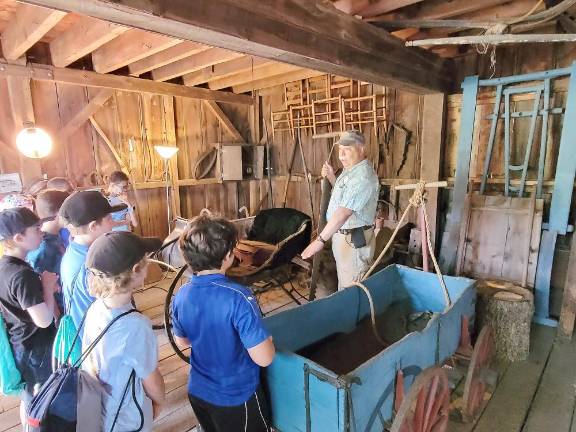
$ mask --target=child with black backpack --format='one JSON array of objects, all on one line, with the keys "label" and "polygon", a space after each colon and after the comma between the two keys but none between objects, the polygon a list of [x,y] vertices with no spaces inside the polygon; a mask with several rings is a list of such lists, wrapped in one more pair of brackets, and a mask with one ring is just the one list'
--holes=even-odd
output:
[{"label": "child with black backpack", "polygon": [[[95,346],[82,366],[84,370],[98,378],[105,388],[103,415],[104,431],[116,430],[121,431],[151,431],[153,420],[158,414],[165,398],[164,380],[158,369],[158,352],[157,341],[150,321],[140,313],[131,313],[115,323]],[[103,235],[91,245],[87,255],[86,264],[89,274],[89,293],[97,298],[86,314],[82,343],[85,350],[114,318],[132,309],[133,292],[144,285],[148,264],[145,254],[159,249],[162,243],[158,238],[142,238],[130,232],[115,231]]]},{"label": "child with black backpack", "polygon": [[23,425],[25,421],[25,408],[38,388],[47,380],[51,373],[51,353],[52,343],[56,331],[53,323],[54,317],[54,294],[58,287],[56,274],[45,272],[40,275],[36,273],[25,260],[28,253],[38,248],[42,240],[42,233],[40,229],[42,222],[31,210],[23,207],[17,207],[0,212],[0,241],[5,253],[0,259],[0,313],[5,323],[16,367],[20,373],[25,386],[21,395],[22,401],[20,412]]}]

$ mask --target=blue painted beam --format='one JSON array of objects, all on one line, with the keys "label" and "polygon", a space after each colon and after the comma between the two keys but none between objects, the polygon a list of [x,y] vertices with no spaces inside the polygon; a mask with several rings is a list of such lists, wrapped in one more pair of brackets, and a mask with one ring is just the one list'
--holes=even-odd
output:
[{"label": "blue painted beam", "polygon": [[561,136],[554,186],[550,211],[549,225],[551,230],[556,230],[560,235],[565,235],[567,231],[568,221],[572,198],[574,182],[576,171],[576,122],[573,120],[576,119],[576,61],[571,66],[571,75]]},{"label": "blue painted beam", "polygon": [[564,68],[520,75],[511,76],[499,78],[480,80],[478,84],[481,87],[515,84],[523,82],[550,79],[572,74],[571,73],[571,67]]},{"label": "blue painted beam", "polygon": [[462,85],[463,93],[463,99],[461,113],[461,119],[454,190],[452,201],[452,208],[449,219],[449,232],[445,242],[441,247],[440,262],[440,266],[444,274],[453,274],[455,268],[460,231],[460,224],[462,220],[466,195],[467,193],[473,135],[475,119],[477,93],[479,79],[477,75],[466,77]]}]

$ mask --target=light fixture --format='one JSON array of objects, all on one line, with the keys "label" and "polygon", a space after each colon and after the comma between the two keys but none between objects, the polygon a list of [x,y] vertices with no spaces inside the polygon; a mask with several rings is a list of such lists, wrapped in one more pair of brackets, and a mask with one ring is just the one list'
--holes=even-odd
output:
[{"label": "light fixture", "polygon": [[179,151],[178,147],[173,146],[155,145],[154,148],[155,150],[160,156],[164,161],[164,176],[166,183],[166,205],[167,211],[168,231],[169,235],[171,231],[171,216],[170,193],[170,187],[169,168],[168,161]]},{"label": "light fixture", "polygon": [[16,144],[18,149],[24,156],[35,159],[45,158],[52,150],[52,140],[49,134],[42,129],[35,126],[34,122],[24,122],[24,127],[18,134],[16,138]]},{"label": "light fixture", "polygon": [[178,147],[170,146],[165,146],[157,145],[153,147],[156,151],[160,156],[160,157],[166,161],[172,158],[178,151]]}]

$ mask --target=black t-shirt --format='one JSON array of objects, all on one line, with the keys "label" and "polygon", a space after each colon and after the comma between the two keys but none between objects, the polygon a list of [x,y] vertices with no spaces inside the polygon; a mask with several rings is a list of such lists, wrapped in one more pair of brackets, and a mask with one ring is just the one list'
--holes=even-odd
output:
[{"label": "black t-shirt", "polygon": [[51,343],[55,332],[55,328],[53,322],[48,328],[41,328],[35,325],[26,309],[44,302],[42,285],[40,277],[26,262],[18,258],[10,256],[2,256],[0,260],[0,312],[5,322],[12,347],[22,346],[28,349],[37,344]]}]

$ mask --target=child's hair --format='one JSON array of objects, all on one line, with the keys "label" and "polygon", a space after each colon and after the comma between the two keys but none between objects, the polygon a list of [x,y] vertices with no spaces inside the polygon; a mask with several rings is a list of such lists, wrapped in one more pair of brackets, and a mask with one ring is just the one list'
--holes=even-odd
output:
[{"label": "child's hair", "polygon": [[195,272],[206,270],[220,269],[223,261],[228,253],[232,251],[237,242],[237,231],[234,225],[226,219],[202,214],[193,219],[181,235],[179,241],[179,247],[187,263],[191,268]]},{"label": "child's hair", "polygon": [[70,180],[64,177],[55,177],[47,181],[47,189],[54,189],[65,192],[72,193],[75,189],[74,185],[72,184]]},{"label": "child's hair", "polygon": [[95,220],[87,224],[80,226],[75,226],[67,221],[64,217],[58,216],[63,220],[66,225],[67,228],[73,236],[84,235],[89,233],[89,224],[92,222],[94,222],[98,224],[102,223],[103,219],[109,215],[107,215],[103,217]]},{"label": "child's hair", "polygon": [[126,173],[125,173],[121,171],[114,171],[110,174],[109,179],[109,183],[112,184],[118,183],[126,181],[127,183],[129,180],[129,178]]},{"label": "child's hair", "polygon": [[40,219],[56,216],[65,199],[69,196],[69,193],[60,190],[52,189],[46,189],[38,194],[35,202],[36,206],[36,213]]},{"label": "child's hair", "polygon": [[13,239],[8,239],[4,240],[0,240],[0,249],[4,250],[3,251],[15,249],[17,246]]},{"label": "child's hair", "polygon": [[[117,275],[111,276],[94,269],[89,269],[89,292],[93,297],[104,298],[114,295],[127,293],[132,291],[134,289],[129,286],[134,273],[131,268]],[[140,261],[140,264],[144,264],[146,257]]]}]

